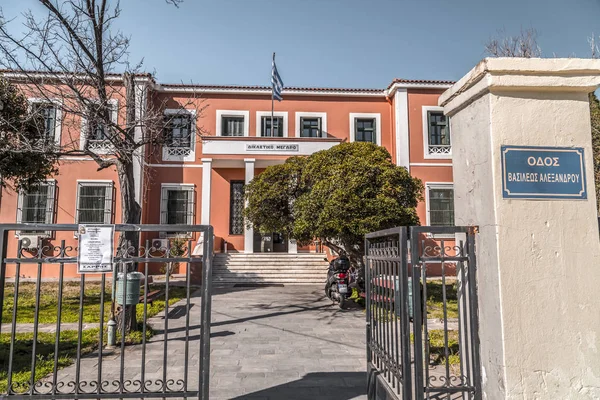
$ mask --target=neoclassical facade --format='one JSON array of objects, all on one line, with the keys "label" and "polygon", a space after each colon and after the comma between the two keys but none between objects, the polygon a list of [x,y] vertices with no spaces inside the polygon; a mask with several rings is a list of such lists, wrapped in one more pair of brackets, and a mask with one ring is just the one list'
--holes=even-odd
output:
[{"label": "neoclassical facade", "polygon": [[[142,206],[142,223],[155,224],[210,224],[214,226],[216,252],[294,252],[315,251],[315,246],[301,248],[280,234],[260,235],[245,226],[242,219],[244,185],[269,166],[283,162],[287,157],[311,154],[343,142],[368,141],[387,148],[396,164],[405,167],[425,184],[425,199],[417,208],[422,225],[450,225],[454,223],[451,155],[452,143],[448,120],[437,105],[439,97],[453,82],[396,79],[385,89],[284,88],[282,102],[276,102],[271,120],[271,87],[162,84],[146,75],[136,79],[140,93],[144,93],[143,107],[161,108],[168,120],[164,130],[169,139],[161,148],[145,147],[135,168],[136,198]],[[29,193],[17,193],[4,189],[0,201],[0,222],[77,223],[120,223],[119,189],[116,171],[110,168],[99,171],[91,157],[62,157],[59,174]],[[50,102],[32,98],[31,103],[44,110],[48,134],[58,143],[79,138],[80,144],[89,139],[101,150],[102,140],[85,131],[83,123],[64,123],[71,117],[61,109],[60,99]],[[54,241],[64,239],[70,242],[76,241],[72,234],[59,237],[38,231],[34,235],[41,240]],[[124,115],[115,111],[114,121],[124,121]],[[116,91],[115,104],[123,100],[123,94]],[[160,239],[168,239],[170,232],[161,232]]]}]

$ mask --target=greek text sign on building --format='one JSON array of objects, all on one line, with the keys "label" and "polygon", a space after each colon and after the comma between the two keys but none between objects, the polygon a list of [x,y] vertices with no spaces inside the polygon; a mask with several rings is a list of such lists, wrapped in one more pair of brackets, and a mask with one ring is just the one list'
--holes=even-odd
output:
[{"label": "greek text sign on building", "polygon": [[584,148],[516,146],[501,146],[502,160],[503,198],[540,199],[586,199],[587,197],[584,163]]},{"label": "greek text sign on building", "polygon": [[277,151],[298,152],[299,150],[299,144],[246,144],[246,151]]}]

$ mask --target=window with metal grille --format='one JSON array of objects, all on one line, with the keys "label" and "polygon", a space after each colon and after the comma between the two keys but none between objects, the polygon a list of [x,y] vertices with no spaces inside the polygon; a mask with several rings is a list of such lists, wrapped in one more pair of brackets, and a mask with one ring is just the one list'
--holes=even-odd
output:
[{"label": "window with metal grille", "polygon": [[322,135],[321,125],[322,119],[313,117],[300,117],[300,137],[321,137]]},{"label": "window with metal grille", "polygon": [[372,118],[357,118],[355,121],[355,142],[369,142],[376,143],[376,119]]},{"label": "window with metal grille", "polygon": [[222,116],[222,136],[244,136],[245,132],[244,131],[244,116]]},{"label": "window with metal grille", "polygon": [[261,136],[266,137],[283,137],[283,117],[273,117],[273,129],[271,129],[271,116],[263,116],[261,119]]},{"label": "window with metal grille", "polygon": [[[47,181],[30,188],[27,192],[21,191],[18,196],[17,215],[17,223],[27,223],[50,224],[53,222],[55,195],[55,181]],[[40,231],[23,231],[20,233],[29,233],[48,234],[48,232]]]},{"label": "window with metal grille", "polygon": [[[110,141],[111,137],[110,128],[101,117],[88,120],[87,123],[85,137],[88,143],[88,147],[92,150],[100,150],[105,151],[110,149],[111,143]],[[108,109],[112,123],[117,123],[117,105],[110,100],[111,102],[106,106]],[[90,104],[90,115],[95,115],[95,113],[104,112],[100,108],[100,104]],[[97,106],[96,110],[92,109]]]},{"label": "window with metal grille", "polygon": [[112,220],[112,209],[113,187],[112,182],[79,182],[77,193],[77,204],[76,223],[83,224],[109,224]]},{"label": "window with metal grille", "polygon": [[192,130],[191,123],[192,125],[192,116],[188,114],[181,114],[177,115],[170,115],[165,117],[165,123],[166,147],[184,148],[191,148],[192,140],[191,134]]},{"label": "window with metal grille", "polygon": [[[161,195],[161,224],[178,224],[189,225],[193,224],[194,210],[194,187],[191,185],[163,185]],[[171,236],[188,236],[190,232],[178,232],[170,231],[162,233]]]},{"label": "window with metal grille", "polygon": [[428,150],[429,154],[449,154],[451,150],[451,145],[448,118],[440,111],[428,111]]},{"label": "window with metal grille", "polygon": [[244,203],[244,185],[245,185],[243,181],[231,181],[230,190],[230,234],[235,235],[240,235],[244,233],[244,223],[243,212],[245,204]]},{"label": "window with metal grille", "polygon": [[53,141],[55,137],[57,110],[56,106],[54,104],[41,102],[43,103],[32,103],[31,109],[35,125],[35,128],[40,138],[45,141]]},{"label": "window with metal grille", "polygon": [[429,211],[429,225],[434,226],[454,226],[454,207],[453,188],[449,187],[428,187]]}]

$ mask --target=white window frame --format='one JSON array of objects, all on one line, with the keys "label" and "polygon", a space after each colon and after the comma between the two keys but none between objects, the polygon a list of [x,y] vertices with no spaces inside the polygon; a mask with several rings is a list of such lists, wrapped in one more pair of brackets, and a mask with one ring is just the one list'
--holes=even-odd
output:
[{"label": "white window frame", "polygon": [[[216,136],[222,136],[222,118],[231,116],[232,117],[237,117],[242,116],[244,119],[244,133],[243,137],[249,137],[249,120],[250,112],[246,110],[216,110]],[[235,137],[234,135],[230,137]]]},{"label": "white window frame", "polygon": [[175,115],[183,115],[187,114],[191,115],[190,140],[190,150],[188,154],[170,154],[170,147],[166,146],[166,143],[162,148],[162,160],[165,161],[191,162],[195,161],[195,153],[197,140],[196,135],[196,122],[197,114],[195,109],[183,109],[165,109],[162,116]]},{"label": "white window frame", "polygon": [[[81,117],[80,142],[80,149],[84,149],[87,140],[88,126],[86,117]],[[118,123],[118,99],[110,99],[106,102],[111,106],[111,119],[114,124]],[[114,150],[112,144],[107,142],[101,146],[92,150],[96,153],[101,154],[106,154],[110,153]]]},{"label": "white window frame", "polygon": [[[256,111],[256,127],[255,136],[259,137],[263,137],[262,134],[262,117],[271,117],[271,111]],[[283,117],[283,137],[288,137],[288,112],[278,111],[273,113],[273,117]]]},{"label": "white window frame", "polygon": [[[301,136],[301,125],[300,127],[301,118],[321,118],[321,137],[326,139],[328,130],[327,119],[327,112],[295,112],[295,137],[300,138]],[[319,139],[317,138],[303,138],[306,139]]]},{"label": "white window frame", "polygon": [[[425,159],[452,159],[452,136],[450,132],[450,149],[449,153],[442,154],[429,152],[429,125],[428,114],[430,111],[437,112],[443,112],[443,107],[435,106],[422,106],[423,141],[424,155]],[[448,117],[448,128],[450,128],[450,121]]]},{"label": "white window frame", "polygon": [[80,190],[82,186],[100,186],[106,188],[105,200],[104,204],[108,206],[108,210],[105,209],[103,214],[104,216],[104,224],[111,224],[113,217],[113,200],[114,182],[111,180],[77,180],[76,204],[75,205],[75,223],[78,224],[79,222],[79,212]]},{"label": "white window frame", "polygon": [[[192,204],[192,211],[188,215],[188,225],[193,225],[195,214],[195,184],[170,183],[162,183],[161,186],[160,213],[160,224],[167,224],[166,216],[167,218],[166,201],[168,191],[172,190],[189,191],[191,198],[187,202]],[[168,234],[166,230],[159,233],[160,238],[188,238],[192,236],[192,232],[182,232],[174,234]]]},{"label": "white window frame", "polygon": [[354,142],[356,141],[355,137],[356,119],[375,119],[376,127],[376,144],[380,146],[382,145],[382,141],[381,134],[382,130],[381,123],[381,113],[349,113],[350,123],[350,142]]},{"label": "white window frame", "polygon": [[57,99],[33,98],[28,98],[29,106],[29,111],[31,111],[33,104],[53,104],[56,108],[55,124],[54,137],[54,141],[56,145],[60,146],[61,142],[62,115],[62,108],[63,104],[61,100]]},{"label": "white window frame", "polygon": [[[454,190],[454,184],[451,182],[427,182],[425,185],[426,215],[426,225],[430,227],[430,189],[450,189]],[[436,234],[431,236],[435,238],[453,238],[456,236],[453,234]]]},{"label": "white window frame", "polygon": [[[56,197],[56,180],[52,179],[47,179],[49,180],[42,181],[41,184],[49,186],[47,199],[46,203],[45,224],[52,224],[54,220]],[[22,211],[24,199],[25,191],[19,191],[17,202],[17,213],[16,220],[18,224],[23,223],[22,218]],[[44,233],[40,233],[32,234],[42,237],[47,238],[51,237],[52,233],[51,231],[45,231]],[[15,233],[17,237],[29,235],[31,234],[27,232],[17,231]]]}]

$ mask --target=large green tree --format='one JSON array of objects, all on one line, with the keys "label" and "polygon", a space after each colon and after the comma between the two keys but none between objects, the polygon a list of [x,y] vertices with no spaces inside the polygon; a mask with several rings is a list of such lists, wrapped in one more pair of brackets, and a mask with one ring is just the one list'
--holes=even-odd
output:
[{"label": "large green tree", "polygon": [[592,143],[594,163],[594,172],[597,206],[600,204],[600,103],[597,97],[594,93],[590,93],[589,97],[592,137]]},{"label": "large green tree", "polygon": [[43,135],[44,130],[43,123],[38,116],[30,109],[27,98],[12,84],[0,76],[0,184],[4,185],[8,183],[15,189],[25,189],[56,173],[56,167],[58,159],[56,144],[53,140],[49,140]]},{"label": "large green tree", "polygon": [[316,239],[337,252],[345,251],[354,263],[360,263],[364,252],[364,234],[401,225],[419,225],[416,206],[422,198],[423,186],[420,180],[411,176],[407,170],[394,164],[389,153],[385,148],[369,143],[343,143],[326,150],[315,153],[307,157],[291,157],[283,164],[269,167],[261,174],[254,178],[246,188],[247,207],[245,213],[249,224],[262,232],[281,232],[305,245]]}]

